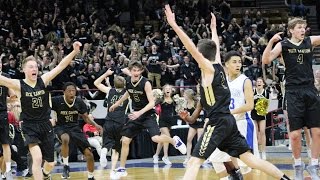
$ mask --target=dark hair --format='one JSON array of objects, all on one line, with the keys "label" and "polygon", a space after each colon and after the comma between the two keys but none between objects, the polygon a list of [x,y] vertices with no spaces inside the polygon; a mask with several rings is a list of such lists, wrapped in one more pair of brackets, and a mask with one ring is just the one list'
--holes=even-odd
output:
[{"label": "dark hair", "polygon": [[203,56],[207,59],[211,61],[215,61],[216,52],[216,48],[217,46],[214,41],[213,41],[209,39],[203,39],[199,40],[199,41],[197,45],[197,47],[200,53],[202,53]]},{"label": "dark hair", "polygon": [[141,70],[143,70],[144,69],[142,63],[138,61],[133,61],[129,63],[128,68],[130,70],[134,67],[136,67],[140,69]]},{"label": "dark hair", "polygon": [[67,82],[65,83],[64,84],[62,90],[65,91],[66,90],[68,86],[74,86],[75,90],[77,87],[73,82]]},{"label": "dark hair", "polygon": [[227,61],[231,60],[231,57],[236,56],[240,57],[241,59],[241,56],[239,52],[237,51],[228,51],[230,52],[226,53],[224,60],[224,62],[229,62]]}]

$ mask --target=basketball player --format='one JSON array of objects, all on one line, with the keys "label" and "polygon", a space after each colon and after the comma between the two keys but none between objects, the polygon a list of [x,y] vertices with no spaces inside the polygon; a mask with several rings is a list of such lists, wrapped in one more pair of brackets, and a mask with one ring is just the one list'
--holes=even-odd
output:
[{"label": "basketball player", "polygon": [[[5,169],[1,169],[1,171],[8,180],[9,180],[13,179],[11,169],[11,152],[10,148],[9,127],[8,119],[7,106],[7,99],[9,96],[12,97],[16,94],[13,90],[9,89],[5,86],[0,86],[0,143],[2,144],[3,158],[5,165]],[[0,72],[1,76],[9,77],[10,76],[2,72],[2,61],[0,58]]]},{"label": "basketball player", "polygon": [[[115,172],[116,164],[119,158],[119,154],[121,149],[121,135],[120,133],[122,129],[126,119],[125,115],[128,110],[128,100],[126,100],[112,112],[108,112],[107,115],[106,120],[103,127],[104,132],[103,135],[103,146],[100,158],[100,163],[102,167],[107,167],[107,158],[106,158],[108,150],[112,149],[112,154],[111,158],[112,162],[110,174],[110,178],[113,179],[116,177],[116,170]],[[126,91],[124,88],[125,84],[125,79],[121,76],[114,76],[114,84],[115,88],[108,87],[101,83],[105,78],[115,73],[109,69],[102,75],[94,81],[94,85],[101,91],[107,94],[106,100],[107,104],[107,107],[110,107],[124,95]]]},{"label": "basketball player", "polygon": [[134,61],[129,64],[129,68],[131,76],[126,78],[126,93],[114,104],[108,110],[112,112],[119,106],[130,96],[132,100],[132,105],[133,111],[128,116],[128,122],[124,126],[122,130],[122,145],[120,161],[120,166],[117,170],[117,175],[121,177],[122,176],[126,176],[127,172],[125,166],[129,150],[129,145],[132,140],[132,138],[142,131],[142,130],[147,128],[153,142],[160,143],[170,143],[183,154],[187,153],[186,152],[186,146],[177,135],[172,138],[163,134],[159,136],[160,132],[159,127],[156,121],[156,117],[154,109],[155,103],[153,96],[151,83],[144,77],[142,77],[143,66],[139,61]]},{"label": "basketball player", "polygon": [[[281,37],[282,32],[278,33],[271,38],[263,54],[262,60],[265,65],[270,63],[279,56],[282,55],[285,66],[285,76],[286,80],[285,87],[285,94],[290,130],[289,137],[290,135],[292,149],[294,160],[295,179],[303,179],[303,171],[305,167],[304,163],[301,160],[301,132],[303,127],[305,126],[311,130],[312,137],[311,158],[310,162],[306,169],[313,179],[319,179],[318,172],[319,163],[318,158],[320,151],[320,122],[318,119],[320,116],[320,98],[317,90],[314,85],[314,76],[312,67],[313,53],[313,47],[320,45],[320,36],[315,36],[305,37],[306,29],[305,31],[307,25],[305,20],[298,18],[294,18],[288,22],[288,27],[291,37],[283,40]],[[280,40],[282,41],[276,44],[274,48],[272,48],[274,44]]]},{"label": "basketball player", "polygon": [[88,117],[88,110],[86,105],[80,97],[76,97],[76,85],[71,82],[66,82],[63,87],[63,95],[54,97],[52,99],[52,110],[56,112],[57,116],[55,128],[55,132],[62,143],[61,149],[61,153],[63,160],[64,167],[63,169],[62,178],[66,179],[71,177],[69,176],[70,168],[68,163],[69,155],[69,143],[71,139],[84,155],[87,161],[88,176],[88,180],[93,180],[94,178],[93,174],[94,168],[94,158],[92,153],[90,149],[90,145],[84,134],[79,126],[78,118],[80,114],[86,123],[93,125],[97,128],[98,131],[102,132],[102,127],[96,123]]},{"label": "basketball player", "polygon": [[[238,129],[240,131],[241,135],[245,137],[247,141],[247,143],[253,151],[254,155],[259,156],[256,130],[255,129],[254,123],[250,116],[250,111],[253,109],[254,103],[252,84],[251,80],[246,76],[241,73],[242,62],[241,55],[234,51],[229,51],[225,56],[225,64],[228,74],[227,76],[228,84],[231,93],[230,110],[231,114],[235,117]],[[210,160],[213,162],[213,166],[218,174],[220,171],[222,175],[225,170],[221,162],[228,160],[228,158],[222,156],[229,156],[225,153],[217,150],[210,156]],[[240,166],[247,167],[241,161]],[[234,158],[232,161],[236,163],[236,167],[238,166]],[[247,168],[244,169],[248,170]]]},{"label": "basketball player", "polygon": [[250,152],[250,148],[245,139],[239,132],[233,114],[232,116],[229,109],[230,101],[230,93],[222,65],[221,66],[219,47],[215,45],[219,43],[216,30],[216,20],[214,14],[212,14],[211,25],[212,33],[214,40],[204,39],[200,40],[197,48],[192,41],[176,23],[175,20],[175,16],[168,4],[165,7],[165,12],[168,24],[173,28],[186,48],[197,62],[201,70],[201,82],[200,93],[201,97],[200,101],[202,106],[205,110],[209,119],[204,133],[200,138],[195,147],[191,158],[188,163],[186,172],[183,179],[187,180],[196,179],[199,169],[204,160],[208,158],[216,148],[226,152],[233,157],[240,157],[241,160],[250,167],[258,169],[278,179],[288,179],[288,177],[273,165],[256,157]]},{"label": "basketball player", "polygon": [[[51,122],[50,121],[50,114],[51,112],[49,102],[49,93],[47,89],[47,86],[51,80],[57,76],[62,70],[66,68],[73,58],[77,55],[80,50],[81,43],[76,41],[73,45],[73,51],[64,58],[55,68],[39,77],[38,76],[38,65],[36,59],[32,56],[27,57],[22,63],[22,68],[26,78],[22,80],[10,79],[0,75],[0,84],[9,88],[15,91],[20,99],[21,105],[22,106],[21,119],[23,122],[22,127],[22,131],[25,143],[29,148],[33,161],[32,170],[35,179],[51,179],[50,173],[54,166],[54,135]],[[45,160],[43,167],[43,172],[41,169],[42,160]]]}]

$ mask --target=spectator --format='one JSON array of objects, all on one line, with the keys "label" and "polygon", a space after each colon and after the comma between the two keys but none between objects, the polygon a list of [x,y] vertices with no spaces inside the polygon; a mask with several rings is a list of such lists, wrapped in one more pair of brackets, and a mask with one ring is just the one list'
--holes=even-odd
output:
[{"label": "spectator", "polygon": [[[100,158],[102,146],[102,138],[99,132],[96,127],[90,124],[86,123],[83,127],[83,133],[85,133],[87,139],[90,145],[90,146],[95,148]],[[93,118],[91,114],[90,113],[89,118]]]},{"label": "spectator", "polygon": [[[155,86],[160,89],[161,87],[161,65],[162,58],[160,53],[158,52],[157,51],[157,47],[156,45],[152,45],[152,51],[148,56],[148,65],[147,67],[149,72],[148,75],[148,79],[152,82],[153,86]],[[154,81],[155,79],[155,83],[154,85]]]}]

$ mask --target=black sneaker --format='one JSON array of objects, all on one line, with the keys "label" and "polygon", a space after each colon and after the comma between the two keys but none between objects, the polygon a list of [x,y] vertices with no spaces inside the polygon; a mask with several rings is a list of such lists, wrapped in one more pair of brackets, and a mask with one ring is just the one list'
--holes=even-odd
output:
[{"label": "black sneaker", "polygon": [[43,172],[43,179],[46,180],[52,180],[51,174],[44,174]]},{"label": "black sneaker", "polygon": [[24,177],[23,175],[24,179],[31,178],[32,176],[32,175],[29,171]]},{"label": "black sneaker", "polygon": [[95,178],[93,176],[92,178],[88,178],[88,180],[95,180]]},{"label": "black sneaker", "polygon": [[240,169],[237,170],[231,173],[228,179],[231,180],[243,180],[243,176],[240,171]]},{"label": "black sneaker", "polygon": [[62,178],[66,179],[71,177],[70,176],[69,174],[70,172],[70,167],[68,165],[64,165],[63,170],[61,177]]}]

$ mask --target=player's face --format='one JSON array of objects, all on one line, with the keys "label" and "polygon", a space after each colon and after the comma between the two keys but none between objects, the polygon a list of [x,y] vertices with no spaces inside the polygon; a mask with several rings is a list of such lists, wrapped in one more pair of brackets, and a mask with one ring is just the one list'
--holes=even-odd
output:
[{"label": "player's face", "polygon": [[130,71],[131,75],[132,75],[132,79],[134,80],[138,80],[140,78],[142,71],[141,69],[137,67],[133,67]]},{"label": "player's face", "polygon": [[25,74],[26,78],[32,81],[36,81],[37,80],[38,72],[38,66],[36,61],[31,60],[31,61],[26,62],[26,64],[24,66],[23,70]]},{"label": "player's face", "polygon": [[76,95],[76,89],[73,85],[69,85],[71,86],[68,86],[64,92],[65,97],[68,102],[72,102],[74,99]]},{"label": "player's face", "polygon": [[232,56],[230,60],[226,63],[226,66],[228,70],[228,73],[231,75],[236,75],[240,73],[241,72],[242,62],[241,58],[238,56]]},{"label": "player's face", "polygon": [[295,29],[290,30],[291,33],[293,37],[297,38],[299,40],[303,40],[305,36],[306,30],[306,24],[296,24],[294,28]]}]

